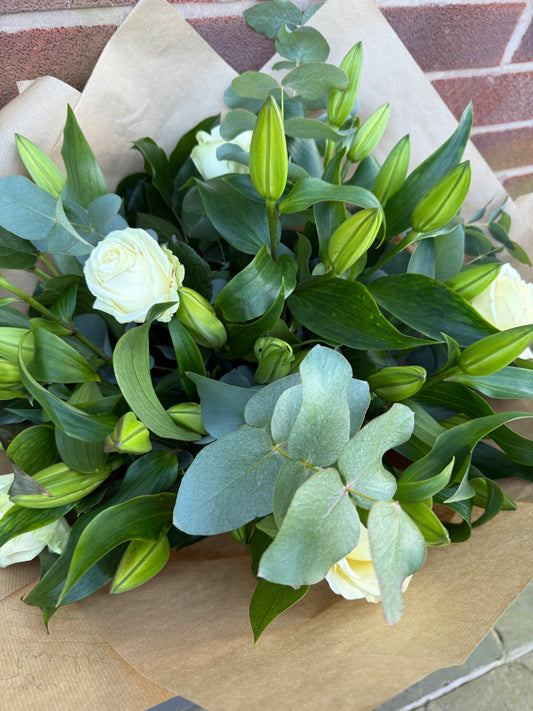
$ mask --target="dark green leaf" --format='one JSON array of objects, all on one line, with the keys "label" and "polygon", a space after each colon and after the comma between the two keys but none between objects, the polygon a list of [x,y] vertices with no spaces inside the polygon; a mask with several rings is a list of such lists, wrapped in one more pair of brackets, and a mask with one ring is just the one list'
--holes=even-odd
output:
[{"label": "dark green leaf", "polygon": [[298,288],[288,299],[289,307],[296,318],[307,328],[332,343],[346,345],[356,349],[404,349],[423,345],[430,342],[402,335],[381,313],[371,295],[363,284],[335,278],[324,281],[316,280]]},{"label": "dark green leaf", "polygon": [[202,357],[198,347],[184,326],[176,319],[172,319],[169,325],[169,330],[177,362],[181,382],[184,389],[190,399],[195,399],[196,395],[196,387],[185,373],[190,372],[205,376],[206,372]]},{"label": "dark green leaf", "polygon": [[300,212],[319,202],[326,201],[339,201],[343,203],[349,203],[364,208],[376,208],[381,209],[380,203],[371,192],[356,186],[345,186],[334,185],[315,178],[307,178],[297,183],[279,205],[280,212],[288,214]]},{"label": "dark green leaf", "polygon": [[17,465],[28,474],[32,476],[43,469],[55,463],[58,457],[58,452],[55,444],[54,435],[54,428],[48,425],[36,425],[25,429],[16,436],[11,442],[6,452],[7,456]]},{"label": "dark green leaf", "polygon": [[116,345],[114,355],[114,370],[116,379],[124,397],[133,411],[139,419],[144,424],[158,436],[175,440],[190,441],[198,440],[200,436],[176,425],[158,400],[154,390],[150,373],[149,356],[149,333],[150,323],[130,329],[120,338]]},{"label": "dark green leaf", "polygon": [[270,238],[266,210],[264,202],[251,200],[233,187],[230,178],[219,178],[203,183],[198,181],[198,188],[207,215],[218,232],[235,248],[247,254],[256,254],[262,244],[270,244]]},{"label": "dark green leaf", "polygon": [[291,587],[269,582],[265,580],[259,580],[251,600],[250,607],[250,619],[252,628],[254,635],[254,642],[256,642],[264,631],[277,616],[293,605],[305,595],[309,586],[302,586],[295,590]]},{"label": "dark green leaf", "polygon": [[496,328],[483,319],[471,305],[446,286],[426,276],[417,274],[399,274],[381,278],[368,284],[368,289],[379,305],[408,325],[434,339],[441,340],[443,332],[452,337],[462,346],[466,346],[485,336],[497,332]]},{"label": "dark green leaf", "polygon": [[105,180],[92,151],[79,126],[73,111],[69,105],[64,133],[63,145],[61,153],[64,161],[67,174],[66,182],[62,192],[62,199],[86,207],[97,198],[108,193]]}]

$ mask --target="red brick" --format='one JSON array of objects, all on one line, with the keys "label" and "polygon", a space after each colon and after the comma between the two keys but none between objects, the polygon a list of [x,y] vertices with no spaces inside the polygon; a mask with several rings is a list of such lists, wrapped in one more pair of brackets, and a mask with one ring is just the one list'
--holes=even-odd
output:
[{"label": "red brick", "polygon": [[509,178],[504,181],[504,187],[513,199],[514,198],[533,192],[533,173],[531,173]]},{"label": "red brick", "polygon": [[478,67],[495,66],[499,64],[508,42],[525,7],[525,2],[514,3],[487,3],[471,5],[458,4],[442,6],[426,5],[411,7],[386,7],[381,9],[385,16],[424,71]]},{"label": "red brick", "polygon": [[530,120],[533,115],[533,72],[527,72],[509,73],[437,80],[433,80],[432,84],[458,119],[466,106],[472,99],[474,107],[474,125],[478,126],[504,123],[523,120]]},{"label": "red brick", "polygon": [[518,62],[533,61],[533,19],[530,23],[528,28],[524,34],[520,43],[512,58],[514,62]]},{"label": "red brick", "polygon": [[82,89],[92,70],[103,48],[116,29],[112,24],[103,26],[58,28],[29,30],[16,33],[0,33],[0,64],[2,71],[0,82],[0,107],[17,95],[15,81],[30,79],[49,74],[63,80],[78,89]]},{"label": "red brick", "polygon": [[54,10],[61,9],[65,9],[69,7],[68,0],[0,0],[0,13],[9,13],[29,11]]},{"label": "red brick", "polygon": [[491,131],[473,136],[473,141],[493,170],[500,170],[533,164],[533,126],[500,131]]},{"label": "red brick", "polygon": [[233,16],[215,18],[193,19],[188,21],[201,36],[214,48],[227,63],[240,73],[247,70],[258,70],[274,55],[274,41],[269,39],[250,28],[242,17]]}]

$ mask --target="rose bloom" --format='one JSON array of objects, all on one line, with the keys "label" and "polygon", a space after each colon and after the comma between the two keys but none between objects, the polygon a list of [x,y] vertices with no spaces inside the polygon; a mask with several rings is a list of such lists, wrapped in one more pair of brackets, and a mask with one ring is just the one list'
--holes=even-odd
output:
[{"label": "rose bloom", "polygon": [[199,143],[193,149],[191,153],[191,157],[196,167],[204,179],[209,179],[230,173],[248,173],[249,169],[246,165],[230,160],[218,160],[216,154],[217,148],[227,143],[231,143],[241,147],[244,151],[249,152],[251,138],[253,134],[251,130],[240,133],[234,139],[227,141],[220,136],[220,127],[218,126],[212,129],[210,134],[200,130],[196,135],[196,139]]},{"label": "rose bloom", "polygon": [[156,304],[168,302],[176,302],[158,317],[159,321],[168,322],[178,308],[179,302],[178,289],[182,283],[184,275],[184,269],[177,258],[142,229],[127,228],[111,232],[94,248],[84,266],[84,273],[88,288],[95,297],[94,308],[110,314],[121,323],[144,322],[150,308]]},{"label": "rose bloom", "polygon": [[[56,521],[39,528],[12,538],[0,548],[0,567],[6,567],[12,564],[31,560],[35,557],[47,546],[53,553],[61,553],[69,538],[70,528],[63,517]],[[9,499],[7,493],[13,481],[14,474],[0,477],[0,520],[13,505]]]},{"label": "rose bloom", "polygon": [[[381,599],[380,585],[372,561],[369,542],[368,531],[364,525],[360,523],[360,536],[357,546],[345,557],[330,568],[325,578],[333,592],[351,600],[363,598],[370,602],[378,603]],[[412,576],[408,576],[402,586],[402,592],[407,589]]]},{"label": "rose bloom", "polygon": [[[501,330],[506,330],[518,326],[533,324],[533,285],[524,281],[516,270],[509,264],[504,264],[495,280],[483,291],[471,301],[472,306],[489,322]],[[533,353],[529,347],[521,354],[521,358],[533,358]]]}]

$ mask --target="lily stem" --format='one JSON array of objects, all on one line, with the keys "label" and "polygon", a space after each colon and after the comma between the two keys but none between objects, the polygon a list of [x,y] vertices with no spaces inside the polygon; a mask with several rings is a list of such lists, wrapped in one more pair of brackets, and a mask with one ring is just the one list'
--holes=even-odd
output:
[{"label": "lily stem", "polygon": [[273,260],[277,261],[277,256],[278,241],[277,230],[276,205],[274,200],[266,199],[266,206],[269,230],[271,254]]},{"label": "lily stem", "polygon": [[0,286],[13,294],[26,303],[32,308],[39,312],[44,316],[53,321],[60,323],[64,328],[69,330],[71,335],[91,349],[92,351],[106,362],[110,362],[110,357],[102,350],[85,336],[77,331],[75,326],[71,323],[67,323],[61,319],[22,289],[0,276]]}]

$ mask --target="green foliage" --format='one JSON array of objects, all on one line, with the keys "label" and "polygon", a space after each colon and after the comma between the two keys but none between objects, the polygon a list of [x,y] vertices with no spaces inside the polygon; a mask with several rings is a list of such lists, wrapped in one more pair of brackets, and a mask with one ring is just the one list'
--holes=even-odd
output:
[{"label": "green foliage", "polygon": [[[469,164],[461,162],[473,120],[469,106],[452,136],[408,176],[410,137],[402,137],[381,166],[372,152],[387,128],[388,103],[363,122],[357,112],[363,49],[357,42],[338,67],[328,64],[329,44],[315,29],[303,25],[317,8],[303,12],[288,0],[268,0],[245,11],[249,24],[276,41],[279,81],[262,72],[244,72],[223,95],[230,110],[222,120],[216,145],[196,136],[217,126],[220,116],[208,117],[181,137],[169,154],[148,136],[133,143],[144,160],[144,171],[125,177],[112,195],[74,115],[69,109],[63,147],[66,179],[37,146],[19,136],[16,143],[33,182],[18,175],[0,179],[0,268],[30,271],[37,284],[31,295],[0,276],[8,295],[0,299],[0,418],[3,440],[16,474],[11,510],[0,520],[0,543],[67,515],[72,530],[63,554],[44,562],[40,581],[25,601],[42,607],[47,622],[57,607],[85,597],[111,581],[112,593],[128,591],[149,580],[165,565],[171,548],[186,546],[204,536],[228,531],[251,549],[258,584],[249,608],[254,638],[356,547],[365,524],[387,622],[394,624],[402,614],[404,581],[422,565],[426,548],[468,539],[473,529],[514,506],[492,479],[504,475],[533,480],[533,443],[507,426],[513,420],[531,416],[521,412],[494,412],[483,396],[502,398],[533,398],[533,368],[522,356],[533,334],[529,324],[501,332],[467,303],[490,286],[500,269],[495,253],[505,250],[526,264],[529,256],[509,237],[510,219],[503,206],[481,209],[466,223],[459,211],[470,182]],[[176,297],[154,295],[143,324],[120,323],[109,313],[95,310],[92,289],[84,277],[84,265],[94,247],[109,233],[129,225],[150,231],[175,277],[185,272]],[[212,161],[235,161],[244,173],[201,178],[190,152],[210,150]],[[138,255],[128,255],[127,299],[155,288],[157,280],[137,266]],[[434,502],[458,514],[460,523],[441,523]],[[251,149],[226,142],[252,130]],[[178,308],[168,321],[159,320],[172,300]],[[12,305],[25,301],[27,316]]]}]

